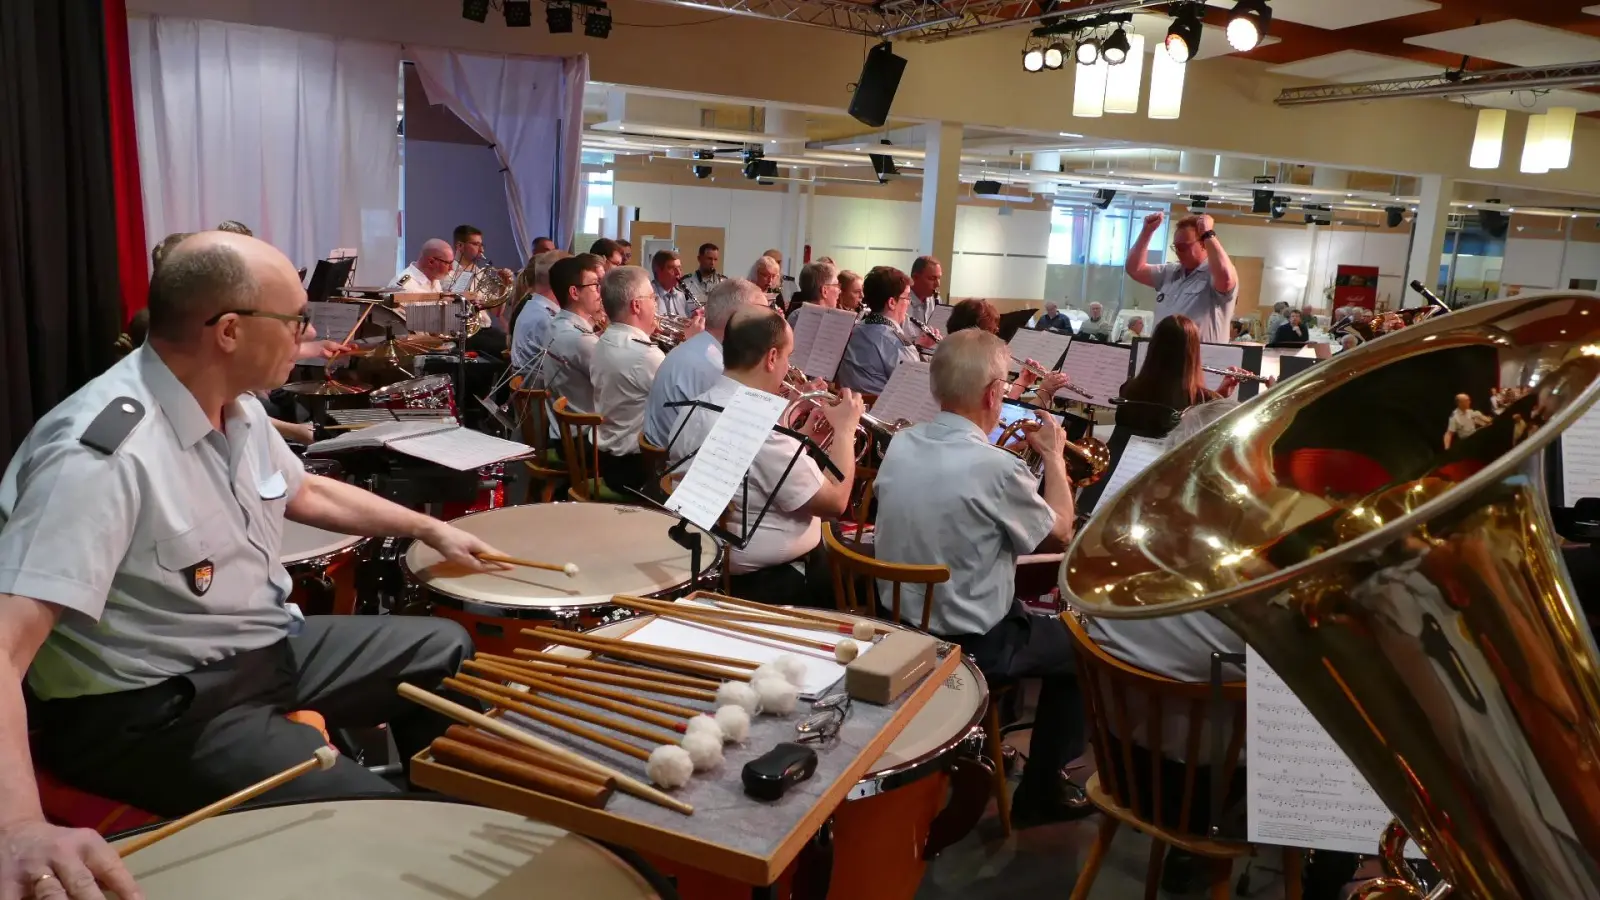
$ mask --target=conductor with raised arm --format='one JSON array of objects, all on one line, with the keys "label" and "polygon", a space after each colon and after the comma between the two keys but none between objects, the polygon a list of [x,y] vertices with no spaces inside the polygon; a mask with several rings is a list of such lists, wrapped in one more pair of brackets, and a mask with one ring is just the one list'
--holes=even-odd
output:
[{"label": "conductor with raised arm", "polygon": [[1204,343],[1228,343],[1231,339],[1230,325],[1238,293],[1239,283],[1237,272],[1215,232],[1213,219],[1206,214],[1179,219],[1172,227],[1173,248],[1176,259],[1161,266],[1150,265],[1147,261],[1150,241],[1165,219],[1164,213],[1156,212],[1146,217],[1142,231],[1130,251],[1125,266],[1128,277],[1157,291],[1155,322],[1174,314],[1182,314],[1194,321]]}]

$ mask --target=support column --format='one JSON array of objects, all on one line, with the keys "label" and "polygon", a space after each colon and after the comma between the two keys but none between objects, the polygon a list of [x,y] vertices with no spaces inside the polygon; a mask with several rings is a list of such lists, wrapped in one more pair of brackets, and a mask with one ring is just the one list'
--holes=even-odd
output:
[{"label": "support column", "polygon": [[1438,291],[1437,279],[1454,192],[1454,181],[1437,175],[1425,175],[1420,178],[1419,202],[1413,219],[1412,238],[1400,305],[1404,307],[1422,306],[1426,302],[1408,287],[1412,280],[1419,280],[1431,290]]},{"label": "support column", "polygon": [[[951,295],[954,237],[957,201],[961,186],[959,177],[963,127],[960,123],[942,123],[924,125],[926,137],[918,248],[919,254],[931,254],[942,262],[945,287],[942,292],[947,298]],[[911,261],[906,261],[905,270],[909,271]]]},{"label": "support column", "polygon": [[[803,262],[803,250],[808,229],[809,204],[801,183],[793,181],[787,183],[783,193],[778,247],[784,254],[783,270],[786,276],[797,278]],[[769,105],[765,110],[764,132],[775,137],[764,142],[764,150],[767,155],[797,155],[803,151],[807,113]],[[790,174],[797,176],[805,174],[803,169],[790,169]],[[785,294],[794,289],[794,286],[786,286]]]}]

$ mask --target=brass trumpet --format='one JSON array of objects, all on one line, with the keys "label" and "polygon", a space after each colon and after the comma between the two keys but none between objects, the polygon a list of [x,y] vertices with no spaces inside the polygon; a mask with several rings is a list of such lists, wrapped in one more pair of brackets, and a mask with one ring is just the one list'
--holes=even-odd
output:
[{"label": "brass trumpet", "polygon": [[683,341],[692,321],[691,317],[684,317],[668,314],[659,314],[655,333],[652,339],[664,350],[669,351]]},{"label": "brass trumpet", "polygon": [[[839,396],[827,390],[804,390],[788,381],[787,376],[783,386],[783,394],[790,402],[778,419],[778,425],[806,434],[823,450],[829,449],[835,437],[831,426],[821,414],[822,407],[835,405],[840,402]],[[862,422],[857,425],[855,436],[856,457],[858,461],[864,460],[874,443],[866,422],[867,416],[863,413]],[[873,420],[878,427],[884,427],[880,420]],[[790,378],[798,370],[791,367]]]},{"label": "brass trumpet", "polygon": [[[1064,441],[1064,454],[1070,481],[1074,487],[1082,488],[1097,483],[1110,466],[1112,460],[1109,448],[1104,442],[1092,437],[1087,437],[1081,442]],[[1041,423],[1036,419],[1020,419],[1007,425],[996,440],[996,445],[1020,457],[1037,477],[1043,473],[1043,459],[1025,439],[1039,429]]]},{"label": "brass trumpet", "polygon": [[1273,383],[1273,380],[1265,376],[1247,372],[1236,372],[1218,367],[1202,365],[1202,370],[1209,373],[1225,377],[1230,377],[1240,382],[1252,382],[1265,385]]}]

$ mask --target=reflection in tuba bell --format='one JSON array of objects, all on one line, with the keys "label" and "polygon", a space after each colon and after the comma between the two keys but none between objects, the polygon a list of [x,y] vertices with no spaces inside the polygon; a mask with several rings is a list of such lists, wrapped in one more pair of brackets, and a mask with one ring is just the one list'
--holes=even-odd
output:
[{"label": "reflection in tuba bell", "polygon": [[[1100,507],[1066,554],[1059,577],[1064,600],[1091,616],[1138,618],[1208,611],[1242,636],[1299,696],[1461,898],[1532,900],[1600,897],[1600,657],[1560,554],[1545,493],[1544,449],[1594,403],[1600,387],[1600,295],[1567,293],[1486,302],[1425,321],[1332,358],[1229,412],[1168,452]],[[1526,388],[1528,392],[1467,436],[1442,441],[1460,393],[1484,407],[1491,389]],[[1387,880],[1371,887],[1366,897],[1422,897],[1422,891],[1393,858]],[[1398,827],[1383,842],[1393,851]],[[1328,427],[1360,419],[1362,427]]]}]

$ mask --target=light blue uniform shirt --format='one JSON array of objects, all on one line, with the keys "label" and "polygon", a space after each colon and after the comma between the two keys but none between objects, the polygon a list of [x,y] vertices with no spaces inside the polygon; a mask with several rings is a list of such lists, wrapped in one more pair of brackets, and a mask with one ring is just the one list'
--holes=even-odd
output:
[{"label": "light blue uniform shirt", "polygon": [[555,317],[560,311],[559,306],[544,296],[535,293],[530,295],[517,318],[512,338],[512,364],[515,369],[524,369],[549,345]]},{"label": "light blue uniform shirt", "polygon": [[903,341],[893,323],[875,320],[856,325],[851,335],[837,373],[839,387],[879,395],[901,361],[915,361],[918,357],[917,350]]},{"label": "light blue uniform shirt", "polygon": [[649,442],[658,447],[666,447],[672,435],[672,431],[682,411],[679,407],[668,408],[667,404],[697,398],[715,385],[723,372],[723,353],[721,343],[708,331],[701,331],[669,352],[657,372],[649,394],[644,435]]},{"label": "light blue uniform shirt", "polygon": [[1157,299],[1155,310],[1155,323],[1172,314],[1182,314],[1195,321],[1202,343],[1228,343],[1231,339],[1230,325],[1238,293],[1238,286],[1226,293],[1218,291],[1212,286],[1208,260],[1191,272],[1185,272],[1181,263],[1171,262],[1162,266],[1156,280]]}]

